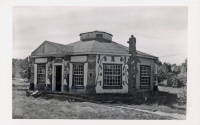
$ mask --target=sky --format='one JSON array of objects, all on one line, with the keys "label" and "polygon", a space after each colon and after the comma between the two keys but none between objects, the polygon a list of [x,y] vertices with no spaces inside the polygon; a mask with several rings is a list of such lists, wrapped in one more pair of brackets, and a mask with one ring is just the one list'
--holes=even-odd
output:
[{"label": "sky", "polygon": [[127,42],[132,34],[137,38],[136,49],[143,52],[159,57],[159,61],[166,62],[173,64],[175,63],[179,65],[184,62],[187,57],[188,25],[188,7],[167,6],[165,7],[122,7],[123,6],[117,7],[77,7],[69,7],[65,6],[61,7],[56,7],[28,6],[24,7],[14,6],[13,9],[13,44],[12,48],[13,52],[13,58],[25,58],[31,54],[36,48],[46,40],[54,42],[63,44],[67,44],[81,40],[80,39],[80,33],[88,32],[98,30],[107,32],[113,35],[113,41],[119,43],[123,45],[128,46]]}]

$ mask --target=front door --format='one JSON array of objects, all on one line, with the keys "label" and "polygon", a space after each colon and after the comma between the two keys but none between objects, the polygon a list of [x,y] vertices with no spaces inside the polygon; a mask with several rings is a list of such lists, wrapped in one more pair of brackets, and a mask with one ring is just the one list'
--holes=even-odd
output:
[{"label": "front door", "polygon": [[56,66],[56,91],[61,91],[62,83],[62,66]]}]

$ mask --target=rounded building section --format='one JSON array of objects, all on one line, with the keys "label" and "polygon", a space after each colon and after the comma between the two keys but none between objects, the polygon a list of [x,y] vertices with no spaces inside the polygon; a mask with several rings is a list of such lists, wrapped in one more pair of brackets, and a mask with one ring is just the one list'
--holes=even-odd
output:
[{"label": "rounded building section", "polygon": [[83,41],[96,40],[102,42],[111,42],[112,41],[112,37],[113,35],[109,33],[101,31],[94,31],[92,32],[81,33],[80,36],[80,40]]}]

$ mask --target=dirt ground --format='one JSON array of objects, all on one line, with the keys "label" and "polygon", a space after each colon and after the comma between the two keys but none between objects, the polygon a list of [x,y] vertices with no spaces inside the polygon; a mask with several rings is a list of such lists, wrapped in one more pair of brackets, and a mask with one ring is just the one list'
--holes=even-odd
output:
[{"label": "dirt ground", "polygon": [[68,102],[67,100],[63,101],[58,100],[54,99],[49,99],[47,100],[41,97],[35,98],[31,97],[27,97],[25,92],[28,88],[29,84],[25,83],[21,83],[15,82],[13,84],[13,95],[12,99],[13,113],[13,119],[122,119],[141,120],[145,120],[166,119],[164,120],[174,119],[173,117],[154,114],[127,108],[119,108],[119,106],[128,107],[129,107],[151,111],[157,110],[162,111],[167,111],[173,113],[185,114],[185,110],[173,109],[169,107],[163,105],[161,106],[157,104],[153,104],[149,105],[145,104],[141,105],[136,105],[134,104],[130,105],[122,103],[108,104],[110,103],[100,103],[102,104],[87,102]]}]

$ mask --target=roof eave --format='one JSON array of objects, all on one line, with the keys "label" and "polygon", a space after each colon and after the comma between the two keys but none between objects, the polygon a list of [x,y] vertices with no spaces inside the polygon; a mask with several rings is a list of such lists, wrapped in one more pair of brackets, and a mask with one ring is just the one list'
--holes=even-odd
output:
[{"label": "roof eave", "polygon": [[125,56],[131,56],[131,54],[119,53],[115,54],[117,53],[106,53],[92,52],[76,52],[72,54],[75,55],[86,55],[90,54],[97,55],[112,55]]},{"label": "roof eave", "polygon": [[141,55],[137,54],[138,57],[146,58],[158,60],[158,57],[148,56]]},{"label": "roof eave", "polygon": [[52,56],[61,57],[67,55],[73,55],[73,52],[64,52],[62,53],[47,53],[35,54],[31,54],[30,58],[34,58],[43,57],[47,57]]}]

